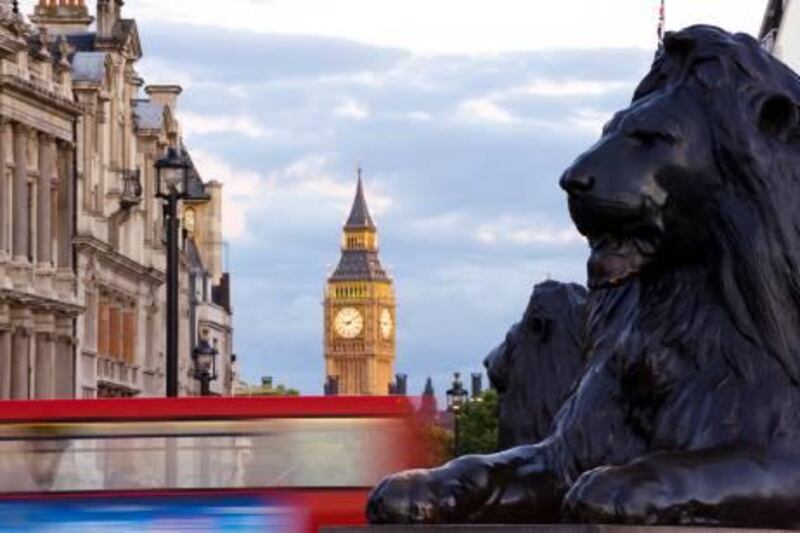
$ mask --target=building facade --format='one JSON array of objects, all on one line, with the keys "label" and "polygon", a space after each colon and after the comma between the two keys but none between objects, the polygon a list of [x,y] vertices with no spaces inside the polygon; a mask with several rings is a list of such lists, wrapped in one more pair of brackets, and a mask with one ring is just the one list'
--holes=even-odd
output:
[{"label": "building facade", "polygon": [[327,280],[324,298],[324,352],[326,376],[326,390],[327,394],[366,395],[388,395],[393,378],[396,355],[396,306],[393,282],[381,265],[378,253],[378,233],[368,210],[359,169],[356,194],[349,217],[344,225],[340,260],[334,272]]},{"label": "building facade", "polygon": [[[0,377],[12,376],[0,383],[0,397],[78,397],[159,396],[165,393],[165,252],[162,202],[155,195],[155,162],[172,146],[187,156],[176,111],[181,88],[174,85],[145,85],[135,68],[143,53],[135,20],[122,17],[123,0],[97,0],[95,22],[83,0],[40,0],[28,25],[9,3],[0,0],[3,15],[0,50],[4,50],[0,96],[0,153],[6,154],[0,188],[2,228],[0,239],[0,332]],[[207,334],[219,351],[217,364],[219,378],[211,387],[218,394],[229,394],[233,360],[229,278],[222,268],[221,185],[215,182],[204,183],[192,164],[190,197],[183,205],[184,236],[180,278],[180,395],[198,394],[199,384],[194,378],[191,354],[200,334]],[[3,346],[10,347],[13,357],[5,357]],[[198,277],[202,279],[200,291],[193,290]],[[21,354],[27,354],[27,371],[24,366]]]},{"label": "building facade", "polygon": [[0,398],[29,398],[70,397],[73,392],[72,384],[61,380],[60,376],[73,374],[76,339],[74,324],[84,307],[77,295],[72,242],[75,180],[74,171],[75,151],[74,128],[82,110],[73,98],[68,45],[64,39],[55,40],[28,25],[10,3],[0,2]]}]

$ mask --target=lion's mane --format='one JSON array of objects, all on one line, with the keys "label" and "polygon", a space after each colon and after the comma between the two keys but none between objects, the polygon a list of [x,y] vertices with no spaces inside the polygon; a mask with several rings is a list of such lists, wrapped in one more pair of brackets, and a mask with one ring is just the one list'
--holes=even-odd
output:
[{"label": "lion's mane", "polygon": [[[710,26],[694,26],[667,35],[649,73],[640,83],[633,98],[634,102],[657,92],[676,90],[692,91],[705,107],[715,166],[722,182],[721,190],[710,192],[712,209],[702,209],[696,220],[691,213],[678,213],[708,235],[702,252],[676,249],[668,250],[665,265],[670,269],[677,267],[675,257],[702,254],[701,268],[680,271],[669,280],[679,285],[673,296],[685,296],[700,284],[707,283],[706,274],[737,330],[755,349],[724,349],[723,354],[736,373],[750,379],[757,379],[759,362],[750,356],[755,353],[767,354],[777,360],[794,383],[800,381],[800,319],[800,175],[800,129],[797,124],[797,109],[777,108],[771,113],[791,114],[792,126],[782,135],[770,134],[761,123],[764,105],[778,94],[800,103],[800,80],[794,72],[771,56],[749,35],[728,33]],[[696,345],[710,349],[715,340],[700,335]],[[690,318],[701,310],[686,309]]]},{"label": "lion's mane", "polygon": [[499,448],[503,449],[543,440],[550,432],[554,416],[572,389],[584,366],[582,347],[587,289],[577,284],[548,280],[535,286],[522,319],[510,328],[504,341],[489,354],[485,361],[491,383],[499,391]]}]

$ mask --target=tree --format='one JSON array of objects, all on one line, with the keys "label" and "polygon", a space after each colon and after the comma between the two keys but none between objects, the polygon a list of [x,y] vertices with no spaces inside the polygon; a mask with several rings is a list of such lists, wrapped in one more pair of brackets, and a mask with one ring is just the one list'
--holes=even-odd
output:
[{"label": "tree", "polygon": [[453,432],[433,424],[423,424],[420,428],[424,452],[423,463],[421,466],[430,467],[440,466],[453,458]]},{"label": "tree", "polygon": [[456,455],[473,454],[483,454],[492,453],[498,450],[498,399],[497,392],[492,389],[487,389],[476,399],[471,400],[466,403],[459,415],[458,428],[459,433],[458,437],[459,449]]}]

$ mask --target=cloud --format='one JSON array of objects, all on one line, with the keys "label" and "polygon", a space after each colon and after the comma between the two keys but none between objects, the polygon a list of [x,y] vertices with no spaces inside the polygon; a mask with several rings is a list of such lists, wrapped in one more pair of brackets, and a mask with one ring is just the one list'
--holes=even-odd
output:
[{"label": "cloud", "polygon": [[590,109],[579,109],[571,115],[568,120],[569,124],[588,132],[600,136],[603,126],[611,119],[612,113],[605,111],[601,111]]},{"label": "cloud", "polygon": [[204,180],[217,180],[223,184],[222,228],[225,239],[231,239],[235,240],[243,238],[247,232],[247,218],[251,211],[257,209],[264,194],[263,185],[264,179],[255,172],[235,168],[227,162],[216,156],[203,150],[192,149],[192,158],[200,174]]},{"label": "cloud", "polygon": [[363,164],[367,199],[380,234],[382,263],[393,273],[398,299],[398,372],[409,373],[412,393],[419,391],[427,374],[446,376],[453,370],[479,370],[483,352],[501,340],[509,324],[519,319],[533,284],[553,272],[566,282],[585,279],[586,244],[574,231],[557,177],[596,137],[595,125],[625,103],[653,56],[637,50],[581,50],[464,55],[417,54],[340,39],[218,31],[212,44],[204,31],[162,23],[141,25],[148,56],[165,76],[173,69],[191,83],[182,96],[179,109],[193,154],[204,178],[224,181],[224,230],[230,245],[237,351],[243,375],[251,381],[267,373],[307,393],[320,393],[324,370],[321,343],[323,282],[340,257],[341,228],[353,200],[356,164]]},{"label": "cloud", "polygon": [[347,99],[335,107],[334,111],[334,115],[344,118],[356,120],[363,120],[369,116],[369,111],[362,105],[351,99]]},{"label": "cloud", "polygon": [[480,121],[505,124],[513,123],[516,119],[512,114],[489,98],[475,98],[463,102],[458,105],[457,114],[460,118],[469,121]]},{"label": "cloud", "polygon": [[246,116],[228,116],[224,115],[210,116],[187,111],[179,113],[179,118],[181,122],[182,128],[188,136],[227,133],[237,134],[255,138],[264,138],[273,136],[275,132],[260,125],[252,117]]},{"label": "cloud", "polygon": [[429,113],[424,111],[420,111],[416,110],[417,111],[411,111],[406,114],[407,118],[417,121],[426,121],[432,119],[432,115]]},{"label": "cloud", "polygon": [[629,85],[627,81],[617,80],[612,81],[598,80],[564,80],[538,79],[524,86],[510,89],[509,93],[518,93],[542,96],[550,96],[559,97],[593,95],[598,95],[625,88]]},{"label": "cloud", "polygon": [[[268,34],[257,32],[225,29],[212,24],[202,28],[181,24],[169,24],[160,21],[139,25],[143,40],[147,43],[147,53],[143,62],[146,69],[168,79],[170,70],[175,69],[194,82],[214,82],[242,87],[252,83],[265,83],[323,77],[348,76],[367,76],[367,72],[388,70],[408,56],[408,52],[394,48],[369,46],[345,38],[297,35]],[[213,40],[207,37],[213,32]]]},{"label": "cloud", "polygon": [[[349,177],[339,175],[328,167],[329,161],[324,155],[310,155],[264,174],[237,167],[225,160],[202,149],[192,149],[192,157],[203,179],[208,180],[213,179],[223,183],[223,234],[226,239],[244,241],[255,238],[253,231],[253,219],[268,217],[274,214],[280,214],[279,219],[286,220],[289,216],[302,217],[325,212],[334,213],[343,219],[351,205],[355,190],[354,181]],[[380,191],[379,187],[370,188],[370,208],[375,215],[382,215],[388,211],[392,203],[391,198]],[[295,221],[303,226],[303,218]],[[241,242],[240,245],[246,246],[248,242]]]},{"label": "cloud", "polygon": [[[571,2],[521,2],[517,0],[436,0],[404,0],[400,1],[342,0],[333,3],[322,0],[231,0],[224,2],[213,0],[132,0],[126,3],[127,12],[136,14],[149,24],[166,21],[263,32],[325,36],[330,38],[345,37],[374,45],[400,48],[428,53],[469,54],[493,54],[521,50],[562,48],[593,49],[608,47],[633,47],[652,50],[655,44],[658,15],[657,1],[620,0],[599,3],[594,0],[575,0]],[[765,0],[737,0],[734,7],[730,0],[670,0],[667,10],[667,28],[672,30],[696,23],[713,23],[732,30],[756,32],[765,8]]]},{"label": "cloud", "polygon": [[519,245],[572,245],[585,242],[585,238],[578,233],[572,226],[566,227],[554,227],[546,222],[542,224],[538,224],[520,217],[504,216],[496,220],[481,224],[475,229],[475,236],[478,241],[485,244],[511,243]]}]

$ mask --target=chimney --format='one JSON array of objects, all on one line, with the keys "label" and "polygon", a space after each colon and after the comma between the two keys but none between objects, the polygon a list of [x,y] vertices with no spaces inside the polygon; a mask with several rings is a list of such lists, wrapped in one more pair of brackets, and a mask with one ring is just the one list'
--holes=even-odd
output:
[{"label": "chimney", "polygon": [[88,32],[90,26],[94,19],[90,15],[84,0],[39,0],[38,4],[34,9],[34,13],[30,20],[38,26],[46,28],[51,35],[67,35]]},{"label": "chimney", "polygon": [[335,396],[339,395],[339,376],[335,375],[328,375],[326,381],[324,385],[324,396]]},{"label": "chimney", "polygon": [[[97,0],[97,33],[99,38],[112,38],[117,21],[121,19],[121,8],[124,3],[123,0]],[[62,0],[68,2],[81,2],[84,0]]]},{"label": "chimney", "polygon": [[407,374],[396,374],[394,384],[390,383],[390,394],[403,396],[407,395]]},{"label": "chimney", "polygon": [[482,393],[482,373],[471,373],[471,388],[472,398],[476,399],[480,397]]},{"label": "chimney", "polygon": [[176,111],[178,97],[182,92],[182,88],[177,85],[148,85],[145,89],[146,94],[148,95],[153,102],[163,105],[169,108],[174,115]]}]

